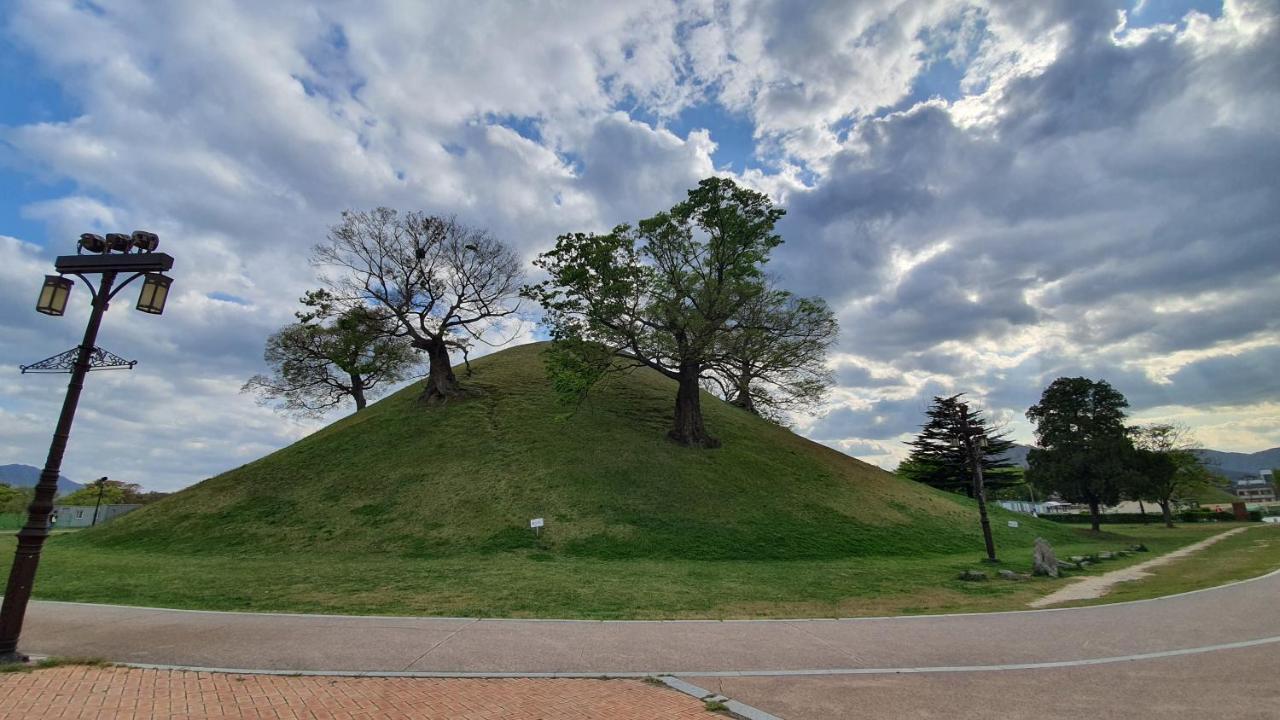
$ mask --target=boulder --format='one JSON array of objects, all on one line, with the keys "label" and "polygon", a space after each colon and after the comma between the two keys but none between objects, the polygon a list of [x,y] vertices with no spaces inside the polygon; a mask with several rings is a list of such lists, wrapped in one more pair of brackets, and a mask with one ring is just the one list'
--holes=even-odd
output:
[{"label": "boulder", "polygon": [[1048,542],[1042,538],[1036,538],[1033,553],[1033,574],[1052,577],[1058,577],[1060,564],[1057,560],[1052,548]]},{"label": "boulder", "polygon": [[1097,554],[1098,560],[1111,560],[1116,557],[1114,553],[1107,551],[1102,551]]},{"label": "boulder", "polygon": [[975,570],[966,570],[959,575],[959,580],[970,581],[985,581],[989,578],[986,572]]},{"label": "boulder", "polygon": [[1085,560],[1085,556],[1075,555],[1069,557],[1070,562],[1078,563]]},{"label": "boulder", "polygon": [[1082,569],[1086,568],[1090,566],[1095,563],[1085,560],[1077,563],[1078,569]]},{"label": "boulder", "polygon": [[1150,550],[1143,544],[1135,544],[1129,548],[1134,552],[1147,552]]},{"label": "boulder", "polygon": [[1031,576],[1024,573],[1020,573],[1006,569],[998,569],[998,574],[1002,579],[1017,581],[1028,580]]},{"label": "boulder", "polygon": [[1064,561],[1057,561],[1057,568],[1061,570],[1076,570],[1080,568],[1080,565],[1076,563]]}]

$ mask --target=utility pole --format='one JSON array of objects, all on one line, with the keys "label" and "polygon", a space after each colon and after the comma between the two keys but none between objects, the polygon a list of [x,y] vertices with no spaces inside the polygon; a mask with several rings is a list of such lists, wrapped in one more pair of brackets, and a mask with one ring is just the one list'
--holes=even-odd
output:
[{"label": "utility pole", "polygon": [[93,517],[91,522],[91,526],[96,526],[99,510],[108,478],[104,476],[95,481],[95,484],[98,488],[98,492]]},{"label": "utility pole", "polygon": [[964,443],[972,468],[974,489],[979,509],[981,523],[988,561],[994,563],[998,562],[995,550],[986,503],[982,461],[986,445],[986,437],[984,432],[974,430],[969,423],[968,414],[968,405],[961,402],[958,406],[958,418]]}]

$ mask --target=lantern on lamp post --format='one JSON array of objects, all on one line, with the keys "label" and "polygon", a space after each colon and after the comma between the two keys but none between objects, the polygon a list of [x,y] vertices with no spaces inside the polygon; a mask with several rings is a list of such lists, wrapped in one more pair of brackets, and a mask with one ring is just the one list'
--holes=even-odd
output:
[{"label": "lantern on lamp post", "polygon": [[73,281],[60,275],[46,275],[44,283],[39,294],[36,308],[38,312],[52,316],[60,316],[64,314],[70,291],[74,284]]},{"label": "lantern on lamp post", "polygon": [[[156,251],[159,239],[153,232],[137,231],[131,234],[113,233],[105,237],[87,233],[80,236],[76,254],[57,257],[54,264],[59,275],[46,275],[37,300],[37,312],[55,317],[64,315],[73,282],[65,274],[73,275],[84,281],[91,294],[91,311],[81,344],[75,348],[22,368],[23,372],[69,372],[71,376],[45,464],[34,492],[26,523],[17,534],[18,543],[0,610],[0,662],[25,662],[27,658],[17,650],[17,646],[44,542],[47,537],[60,468],[85,376],[90,370],[134,365],[95,345],[101,321],[111,299],[135,279],[144,278],[137,309],[148,314],[162,314],[172,279],[162,274],[172,268],[173,257]],[[116,287],[115,281],[120,273],[131,275]],[[100,276],[96,287],[88,278],[92,275]]]}]

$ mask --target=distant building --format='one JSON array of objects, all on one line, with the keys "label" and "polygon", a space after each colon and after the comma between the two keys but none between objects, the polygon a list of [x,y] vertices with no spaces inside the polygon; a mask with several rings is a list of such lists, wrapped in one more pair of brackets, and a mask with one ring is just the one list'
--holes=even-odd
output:
[{"label": "distant building", "polygon": [[[53,527],[58,528],[75,528],[88,527],[94,524],[94,506],[77,506],[55,505],[54,513],[55,521]],[[97,508],[97,524],[101,524],[143,506],[139,504],[103,504]]]},{"label": "distant building", "polygon": [[1076,507],[1066,503],[1051,500],[1046,502],[1033,503],[1029,501],[1015,500],[1000,500],[999,505],[1005,509],[1015,512],[1034,515],[1069,513]]},{"label": "distant building", "polygon": [[1257,477],[1245,477],[1231,481],[1230,492],[1239,499],[1248,502],[1274,502],[1276,498],[1275,485],[1273,479],[1273,474],[1271,470],[1262,470]]}]

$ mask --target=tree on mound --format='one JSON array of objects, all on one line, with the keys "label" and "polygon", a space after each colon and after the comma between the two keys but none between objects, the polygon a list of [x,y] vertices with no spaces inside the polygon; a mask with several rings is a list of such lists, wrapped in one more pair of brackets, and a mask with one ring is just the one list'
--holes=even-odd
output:
[{"label": "tree on mound", "polygon": [[395,336],[396,323],[384,310],[361,305],[340,309],[335,306],[331,295],[322,290],[307,293],[302,302],[311,310],[297,313],[299,322],[288,325],[270,336],[266,343],[264,358],[270,368],[270,375],[255,375],[243,386],[242,392],[254,392],[264,404],[276,403],[281,409],[306,416],[318,416],[350,399],[355,403],[357,412],[365,408],[368,398],[375,397],[390,385],[410,377],[419,360],[406,339]]},{"label": "tree on mound", "polygon": [[332,273],[323,277],[335,303],[349,307],[368,305],[385,310],[395,323],[395,335],[409,338],[411,346],[427,355],[428,371],[421,399],[428,401],[445,400],[460,393],[460,388],[450,362],[450,350],[464,348],[471,339],[482,341],[497,321],[518,311],[518,290],[524,274],[516,254],[485,230],[465,226],[455,220],[413,212],[402,214],[384,207],[366,212],[344,211],[341,222],[332,228],[326,240],[314,248],[312,263]]},{"label": "tree on mound", "polygon": [[984,485],[993,491],[1021,483],[1020,474],[1006,456],[1014,444],[1005,432],[993,432],[982,412],[964,406],[963,393],[948,397],[934,397],[926,414],[928,419],[915,439],[907,443],[913,450],[899,468],[899,474],[921,483],[974,498],[974,473],[963,430],[966,420],[970,433],[986,438],[986,444],[980,448]]},{"label": "tree on mound", "polygon": [[1028,410],[1026,415],[1034,424],[1039,447],[1028,452],[1027,481],[1047,492],[1054,492],[1067,501],[1087,504],[1090,510],[1093,530],[1100,530],[1100,507],[1117,503],[1134,467],[1133,446],[1125,424],[1127,399],[1104,380],[1095,381],[1082,377],[1057,379],[1046,388],[1039,403]]},{"label": "tree on mound", "polygon": [[723,178],[707,178],[688,194],[687,200],[632,227],[622,224],[606,235],[576,233],[559,236],[554,249],[541,255],[534,263],[550,275],[547,281],[525,288],[524,294],[542,305],[555,342],[549,366],[557,389],[582,394],[606,373],[618,368],[646,366],[678,382],[671,439],[686,446],[717,447],[720,443],[705,430],[700,403],[700,384],[719,356],[738,310],[765,292],[762,268],[772,249],[783,241],[773,230],[784,211],[774,207],[768,197]]},{"label": "tree on mound", "polygon": [[716,357],[709,362],[710,386],[730,404],[778,422],[789,412],[813,407],[822,401],[834,380],[824,360],[838,333],[838,321],[823,299],[798,297],[787,291],[768,287],[765,291],[747,300],[736,312],[729,331],[724,333]]}]

